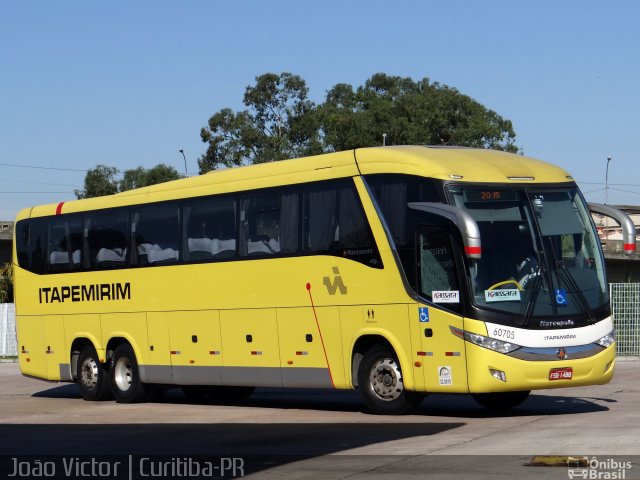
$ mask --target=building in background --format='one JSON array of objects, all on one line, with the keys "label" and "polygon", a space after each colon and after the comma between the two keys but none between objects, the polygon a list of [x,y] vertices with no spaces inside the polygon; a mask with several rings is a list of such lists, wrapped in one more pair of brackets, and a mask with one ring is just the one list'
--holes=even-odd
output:
[{"label": "building in background", "polygon": [[14,226],[14,221],[0,221],[0,266],[11,261],[12,253],[12,242]]}]

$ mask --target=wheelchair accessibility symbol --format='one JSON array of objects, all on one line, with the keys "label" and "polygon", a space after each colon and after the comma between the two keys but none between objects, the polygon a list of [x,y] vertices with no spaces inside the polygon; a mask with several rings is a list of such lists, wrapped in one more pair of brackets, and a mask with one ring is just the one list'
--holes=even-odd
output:
[{"label": "wheelchair accessibility symbol", "polygon": [[429,322],[429,315],[428,308],[426,307],[420,307],[419,310],[419,320],[422,324],[423,323]]},{"label": "wheelchair accessibility symbol", "polygon": [[566,290],[562,289],[556,289],[555,292],[556,301],[557,305],[562,305],[566,306],[568,304],[567,299],[567,295]]}]

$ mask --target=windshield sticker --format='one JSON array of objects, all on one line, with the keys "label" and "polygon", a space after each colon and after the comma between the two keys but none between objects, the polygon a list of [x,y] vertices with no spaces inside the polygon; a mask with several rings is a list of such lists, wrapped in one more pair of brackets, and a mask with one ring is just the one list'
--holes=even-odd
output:
[{"label": "windshield sticker", "polygon": [[427,307],[420,307],[419,310],[419,320],[421,323],[425,323],[429,322],[429,312]]},{"label": "windshield sticker", "polygon": [[520,290],[516,289],[502,289],[500,290],[485,290],[485,301],[489,303],[491,302],[514,301],[521,301]]},{"label": "windshield sticker", "polygon": [[557,305],[563,306],[567,306],[568,302],[567,301],[567,295],[566,290],[562,289],[555,289],[555,297]]},{"label": "windshield sticker", "polygon": [[433,303],[459,303],[459,291],[432,291],[432,299]]},{"label": "windshield sticker", "polygon": [[441,385],[445,385],[449,386],[453,384],[452,377],[451,367],[449,366],[439,366],[438,368],[439,384]]}]

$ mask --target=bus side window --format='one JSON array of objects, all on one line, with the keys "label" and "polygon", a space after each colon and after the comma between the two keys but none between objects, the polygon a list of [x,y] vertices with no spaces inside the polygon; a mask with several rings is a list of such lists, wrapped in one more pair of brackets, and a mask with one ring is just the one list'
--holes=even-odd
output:
[{"label": "bus side window", "polygon": [[163,204],[143,206],[135,210],[132,215],[131,232],[132,236],[131,263],[135,265],[163,265],[175,263],[179,260],[180,210],[178,204]]},{"label": "bus side window", "polygon": [[[418,270],[419,288],[421,296],[433,301],[433,292],[458,292],[459,288],[452,245],[447,231],[439,227],[420,227],[418,231]],[[456,308],[458,304],[447,304],[448,308]]]},{"label": "bus side window", "polygon": [[109,268],[127,265],[129,238],[130,231],[127,211],[123,209],[117,209],[100,213],[85,220],[85,248],[87,255],[84,261],[85,268]]},{"label": "bus side window", "polygon": [[184,208],[183,257],[185,261],[194,261],[228,259],[236,256],[236,200],[231,196],[219,196],[188,200]]},{"label": "bus side window", "polygon": [[80,218],[75,218],[61,217],[50,220],[49,224],[48,247],[47,263],[49,272],[53,273],[69,271],[78,271],[81,267],[82,237],[82,222]]},{"label": "bus side window", "polygon": [[45,258],[47,226],[46,219],[36,218],[22,220],[17,223],[15,228],[16,236],[16,243],[17,261],[20,267],[33,273],[40,274],[45,274]]},{"label": "bus side window", "polygon": [[298,252],[299,222],[299,194],[293,188],[275,188],[257,192],[244,198],[241,202],[240,219],[240,255],[249,256],[283,254],[292,254]]},{"label": "bus side window", "polygon": [[382,268],[380,257],[360,201],[352,181],[325,182],[311,185],[304,192],[304,232],[303,249],[306,253],[331,255],[348,258],[375,268]]}]

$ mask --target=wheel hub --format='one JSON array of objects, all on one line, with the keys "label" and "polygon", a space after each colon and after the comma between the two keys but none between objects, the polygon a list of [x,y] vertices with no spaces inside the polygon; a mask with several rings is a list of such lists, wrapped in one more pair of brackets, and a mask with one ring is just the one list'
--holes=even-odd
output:
[{"label": "wheel hub", "polygon": [[99,372],[97,363],[91,359],[86,359],[80,367],[79,377],[82,384],[87,390],[93,390],[97,386]]},{"label": "wheel hub", "polygon": [[374,393],[381,399],[387,401],[391,401],[397,399],[402,393],[404,389],[400,369],[394,359],[381,359],[372,367],[370,375],[371,387]]},{"label": "wheel hub", "polygon": [[131,363],[125,358],[119,358],[114,367],[115,368],[114,375],[115,382],[117,386],[120,391],[126,391],[130,388],[132,383],[133,369]]}]

